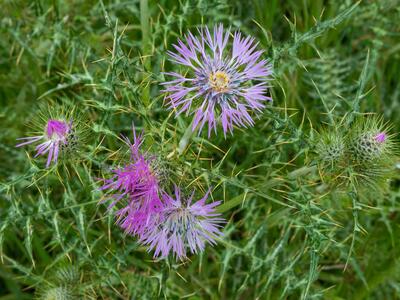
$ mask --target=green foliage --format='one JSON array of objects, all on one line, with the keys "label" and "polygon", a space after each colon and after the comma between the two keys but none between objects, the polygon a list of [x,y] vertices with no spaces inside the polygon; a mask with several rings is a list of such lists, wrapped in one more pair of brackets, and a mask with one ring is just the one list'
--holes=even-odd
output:
[{"label": "green foliage", "polygon": [[[364,1],[228,1],[224,0],[96,1],[15,1],[5,0],[0,15],[0,158],[0,299],[244,299],[397,299],[400,292],[399,275],[399,166],[395,133],[400,130],[399,32],[400,5],[398,0]],[[191,135],[189,117],[175,117],[165,108],[162,91],[163,72],[178,69],[166,59],[166,53],[183,33],[203,24],[211,26],[219,22],[253,36],[260,41],[258,46],[273,63],[275,76],[270,92],[275,102],[265,109],[253,128],[235,129],[233,137]],[[207,247],[205,252],[186,261],[156,260],[133,237],[125,236],[100,200],[104,198],[98,178],[108,177],[110,168],[120,165],[127,157],[127,150],[119,135],[131,136],[132,122],[138,131],[144,130],[144,145],[168,188],[173,183],[180,184],[187,194],[196,189],[198,195],[212,186],[212,199],[224,201],[219,210],[227,220],[224,236],[215,247]],[[40,121],[43,108],[53,114],[73,112],[80,124],[76,148],[54,168],[45,169],[45,159],[34,157],[34,147],[15,148],[17,138],[31,135],[29,124]],[[392,124],[391,129],[370,113],[381,115]],[[375,137],[381,132],[388,133],[385,142],[380,144]]]}]

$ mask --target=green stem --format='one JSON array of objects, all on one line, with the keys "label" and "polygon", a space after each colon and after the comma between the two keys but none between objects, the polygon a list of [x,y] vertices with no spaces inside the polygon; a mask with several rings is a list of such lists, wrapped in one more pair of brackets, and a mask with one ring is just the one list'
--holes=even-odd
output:
[{"label": "green stem", "polygon": [[[247,196],[253,194],[250,192],[246,191],[238,196],[237,196],[221,205],[216,209],[218,213],[222,213],[227,211],[237,206],[243,202]],[[305,166],[291,172],[287,175],[287,178],[292,180],[300,177],[308,175],[308,174],[313,172],[318,168],[315,166]],[[271,179],[267,184],[267,188],[271,188],[276,186],[283,182],[281,181],[283,180],[275,179]]]},{"label": "green stem", "polygon": [[247,192],[240,194],[241,195],[235,197],[229,201],[226,202],[218,207],[216,210],[219,213],[223,213],[240,204],[244,202],[246,196],[252,193],[248,193]]},{"label": "green stem", "polygon": [[357,198],[357,194],[355,190],[348,193],[348,194],[352,201],[353,226],[353,230],[351,243],[347,259],[345,265],[344,270],[346,270],[351,257],[351,255],[353,251],[355,243],[356,232],[359,231],[358,222],[358,211]]},{"label": "green stem", "polygon": [[192,122],[186,129],[182,137],[179,142],[178,147],[178,154],[180,155],[183,153],[187,146],[192,136],[196,130],[192,130]]},{"label": "green stem", "polygon": [[[144,68],[146,72],[150,72],[151,68],[151,64],[149,56],[150,54],[150,23],[149,21],[150,19],[148,0],[140,0],[140,20],[142,35],[142,56]],[[142,94],[143,103],[147,108],[150,104],[150,86],[149,81],[145,73],[142,78],[144,86]]]},{"label": "green stem", "polygon": [[368,50],[366,58],[363,69],[360,75],[360,77],[358,81],[358,87],[355,99],[353,100],[352,105],[351,112],[347,120],[347,124],[351,124],[353,121],[357,113],[359,112],[360,108],[360,103],[363,97],[363,92],[367,83],[368,79],[368,73],[370,62],[369,64],[369,59],[370,55]]}]

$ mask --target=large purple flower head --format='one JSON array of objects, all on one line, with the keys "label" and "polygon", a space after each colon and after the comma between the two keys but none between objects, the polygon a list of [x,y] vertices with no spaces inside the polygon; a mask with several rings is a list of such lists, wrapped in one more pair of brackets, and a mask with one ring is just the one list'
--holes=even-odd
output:
[{"label": "large purple flower head", "polygon": [[272,67],[268,60],[260,59],[264,51],[256,49],[257,45],[253,37],[242,37],[241,32],[235,32],[232,39],[230,30],[224,31],[223,25],[215,26],[212,33],[207,28],[198,30],[201,37],[195,37],[190,31],[185,37],[185,42],[178,40],[178,44],[174,46],[176,53],[169,51],[170,61],[184,66],[189,69],[182,74],[174,72],[165,73],[173,77],[171,81],[163,83],[166,87],[164,91],[168,93],[169,106],[175,110],[177,115],[186,112],[186,114],[194,114],[192,129],[195,130],[197,126],[200,132],[207,122],[208,124],[208,137],[212,130],[217,131],[217,121],[221,120],[224,136],[228,130],[232,133],[234,125],[247,127],[254,124],[251,112],[259,113],[265,107],[265,102],[273,100],[267,94],[268,80],[272,73]]},{"label": "large purple flower head", "polygon": [[148,245],[150,251],[154,248],[154,256],[166,257],[171,251],[178,259],[184,259],[189,248],[191,253],[196,253],[204,250],[206,243],[215,244],[215,238],[222,234],[220,229],[225,221],[219,217],[220,214],[216,213],[215,208],[221,201],[217,201],[210,204],[204,204],[209,195],[208,191],[198,202],[192,204],[193,194],[186,200],[181,199],[181,192],[178,187],[175,187],[175,197],[172,197],[166,193],[163,193],[163,207],[161,212],[154,217],[157,219],[157,224],[148,228],[146,232],[140,236],[140,240],[143,244]]},{"label": "large purple flower head", "polygon": [[147,158],[141,153],[140,148],[142,141],[142,135],[137,136],[133,128],[134,139],[132,144],[127,137],[124,141],[130,146],[130,162],[123,167],[112,170],[113,176],[109,179],[104,179],[104,185],[99,189],[111,192],[104,201],[111,198],[113,200],[109,206],[109,210],[121,201],[125,204],[116,212],[117,222],[126,233],[131,235],[140,234],[154,222],[153,214],[157,214],[161,208],[161,201],[159,197],[159,182],[155,170],[153,170],[151,162],[154,158]]},{"label": "large purple flower head", "polygon": [[42,135],[20,138],[17,139],[24,141],[21,143],[16,145],[16,147],[19,147],[34,143],[43,140],[45,141],[35,147],[37,152],[35,156],[43,155],[47,154],[47,160],[46,167],[49,167],[52,161],[55,163],[57,162],[60,154],[60,151],[68,146],[73,138],[73,122],[63,120],[49,119]]}]

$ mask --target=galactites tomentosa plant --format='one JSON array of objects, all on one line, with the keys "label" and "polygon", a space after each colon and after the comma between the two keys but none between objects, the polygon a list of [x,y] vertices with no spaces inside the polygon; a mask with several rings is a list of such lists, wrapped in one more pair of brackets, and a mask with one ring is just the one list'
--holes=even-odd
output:
[{"label": "galactites tomentosa plant", "polygon": [[370,192],[382,192],[386,190],[388,181],[392,176],[394,163],[397,156],[396,146],[393,135],[389,133],[390,128],[382,119],[375,116],[367,116],[356,119],[347,131],[342,125],[338,128],[326,129],[321,131],[318,136],[315,150],[317,154],[318,166],[324,182],[339,188],[346,190],[352,187],[356,188],[360,192],[367,190]]},{"label": "galactites tomentosa plant", "polygon": [[75,153],[83,143],[86,136],[86,132],[80,119],[80,115],[76,113],[73,108],[59,106],[55,105],[54,107],[41,108],[37,118],[33,120],[31,126],[34,130],[32,136],[19,138],[17,140],[21,142],[15,146],[18,147],[26,146],[32,144],[37,144],[35,148],[35,159],[39,156],[46,156],[46,168],[49,168],[51,164],[56,165],[59,163],[60,159],[76,159]]},{"label": "galactites tomentosa plant", "polygon": [[216,134],[218,122],[221,122],[225,136],[228,131],[232,133],[234,125],[243,127],[252,126],[254,122],[252,114],[258,114],[265,107],[265,103],[271,101],[271,97],[267,95],[268,83],[272,75],[272,66],[268,60],[261,58],[264,50],[257,50],[257,44],[252,36],[243,37],[241,33],[237,31],[231,34],[230,30],[225,30],[221,23],[211,31],[207,28],[198,28],[199,38],[190,32],[185,36],[184,41],[178,39],[178,44],[174,45],[176,52],[168,51],[171,62],[186,67],[182,73],[170,72],[164,73],[173,78],[169,81],[162,83],[165,87],[166,96],[169,103],[169,108],[174,109],[177,116],[185,111],[186,115],[194,114],[192,125],[193,132],[197,127],[200,133],[206,123],[208,123],[208,137],[213,129]]},{"label": "galactites tomentosa plant", "polygon": [[111,199],[112,201],[108,208],[109,213],[114,206],[118,206],[115,216],[117,224],[123,229],[126,234],[137,237],[139,242],[148,247],[148,251],[154,250],[154,257],[166,258],[170,254],[181,260],[187,258],[187,248],[193,254],[203,251],[206,243],[215,244],[215,239],[221,235],[220,229],[224,221],[216,212],[215,207],[219,205],[219,200],[210,204],[205,203],[208,197],[209,191],[198,201],[192,204],[193,195],[187,199],[182,199],[180,187],[175,186],[175,196],[170,196],[163,188],[169,185],[166,179],[159,176],[166,172],[158,170],[160,166],[155,156],[142,149],[143,134],[137,135],[133,127],[133,143],[126,136],[124,139],[130,150],[130,159],[120,167],[110,170],[113,174],[111,178],[102,180],[103,185],[99,189],[108,192],[100,204]]}]

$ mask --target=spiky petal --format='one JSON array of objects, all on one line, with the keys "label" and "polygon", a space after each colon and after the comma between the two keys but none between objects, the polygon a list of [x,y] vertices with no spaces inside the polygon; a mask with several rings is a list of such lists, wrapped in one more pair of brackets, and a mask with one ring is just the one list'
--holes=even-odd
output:
[{"label": "spiky petal", "polygon": [[223,25],[215,26],[212,33],[207,28],[198,30],[200,37],[195,37],[190,31],[185,37],[185,42],[178,40],[178,44],[174,46],[176,52],[168,52],[170,59],[173,63],[182,65],[190,71],[181,73],[171,72],[165,73],[173,78],[169,81],[164,83],[170,108],[176,110],[176,116],[186,111],[186,114],[194,114],[192,127],[193,131],[198,127],[200,132],[206,123],[208,123],[208,137],[212,130],[217,131],[217,123],[221,120],[224,136],[229,130],[232,134],[233,125],[245,127],[255,124],[250,112],[260,113],[265,106],[265,102],[273,100],[267,95],[268,81],[272,74],[272,67],[268,60],[262,59],[263,50],[256,50],[257,43],[250,37],[242,37],[241,32],[235,32],[232,40],[230,30],[224,31]]},{"label": "spiky petal", "polygon": [[151,166],[151,158],[146,159],[144,155],[140,152],[140,147],[142,143],[142,135],[136,136],[135,130],[133,130],[134,139],[132,144],[127,137],[124,141],[129,145],[131,154],[130,161],[127,165],[115,169],[111,171],[114,175],[109,179],[104,179],[104,185],[99,189],[111,192],[104,201],[112,198],[112,201],[108,208],[110,210],[119,203],[123,203],[122,207],[115,213],[117,217],[117,222],[126,233],[132,235],[141,234],[147,227],[151,225],[154,220],[152,217],[153,214],[157,214],[161,208],[161,201],[159,197],[159,183],[154,171]]}]

